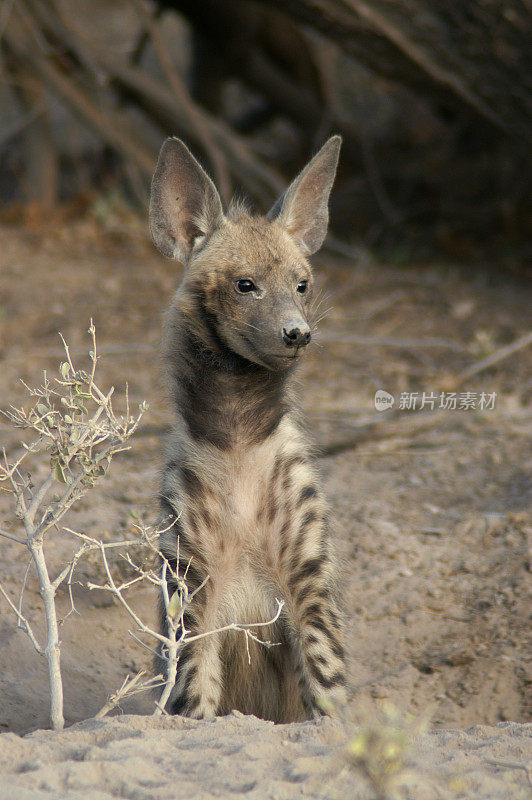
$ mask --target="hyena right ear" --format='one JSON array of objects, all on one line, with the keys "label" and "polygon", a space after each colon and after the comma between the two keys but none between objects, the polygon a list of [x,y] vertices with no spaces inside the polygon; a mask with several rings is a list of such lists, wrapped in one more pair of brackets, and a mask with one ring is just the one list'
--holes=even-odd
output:
[{"label": "hyena right ear", "polygon": [[152,181],[149,218],[152,237],[159,250],[166,256],[185,263],[196,240],[206,235],[224,222],[223,208],[219,195],[212,181],[181,140],[177,138],[168,138],[161,147],[157,165]]}]

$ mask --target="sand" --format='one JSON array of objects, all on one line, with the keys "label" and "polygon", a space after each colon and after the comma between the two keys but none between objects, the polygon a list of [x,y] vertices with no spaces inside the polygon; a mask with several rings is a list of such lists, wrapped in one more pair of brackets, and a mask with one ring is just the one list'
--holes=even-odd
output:
[{"label": "sand", "polygon": [[[103,800],[120,797],[135,800],[154,800],[244,797],[277,800],[297,798],[371,798],[376,796],[359,771],[348,768],[345,753],[346,729],[328,718],[315,722],[278,725],[235,713],[229,717],[198,721],[181,718],[158,718],[126,715],[108,720],[88,720],[58,734],[40,730],[21,738],[12,733],[0,736],[0,797],[4,800],[86,799]],[[532,760],[532,724],[500,723],[494,726],[475,726],[462,731],[450,730],[427,733],[414,739],[404,761],[402,776],[405,785],[394,790],[393,796],[420,799],[442,797],[509,800],[531,796],[530,774],[521,766]]]},{"label": "sand", "polygon": [[[430,720],[430,732],[419,736],[408,758],[418,782],[407,797],[526,798],[531,788],[524,769],[490,763],[522,764],[530,759],[531,685],[530,635],[532,532],[530,348],[477,375],[459,389],[497,393],[497,407],[490,411],[401,412],[395,420],[374,410],[374,391],[441,391],[453,376],[522,335],[529,324],[530,297],[524,285],[508,274],[495,278],[454,265],[414,265],[408,269],[368,262],[352,263],[321,255],[316,261],[318,282],[327,296],[321,308],[331,307],[298,378],[302,402],[320,450],[319,463],[332,509],[333,531],[339,549],[348,625],[350,703],[345,712],[349,720],[363,703],[391,702],[402,716]],[[124,717],[90,721],[127,674],[150,666],[151,657],[129,637],[130,619],[104,594],[87,591],[86,582],[103,577],[97,558],[81,563],[74,595],[78,614],[67,616],[61,629],[67,731],[58,735],[42,729],[49,725],[46,669],[0,598],[0,732],[0,797],[239,797],[371,797],[358,771],[338,775],[349,730],[333,722],[275,727],[261,721],[234,716],[219,721],[153,720],[151,696],[141,695],[123,703]],[[0,278],[0,407],[28,402],[19,378],[37,384],[43,369],[55,370],[62,356],[57,331],[62,330],[81,364],[88,349],[87,322],[94,316],[101,353],[101,385],[129,386],[132,402],[148,400],[151,408],[130,452],[119,455],[109,474],[68,516],[70,527],[109,539],[131,536],[132,512],[153,520],[160,452],[172,416],[161,383],[158,357],[161,315],[180,277],[177,265],[159,258],[136,230],[104,235],[89,221],[34,231],[3,227]],[[27,563],[18,544],[0,540],[0,579],[15,602]],[[47,555],[52,572],[60,568],[74,547],[64,531],[49,539]],[[30,572],[23,605],[37,632],[42,633],[40,596]],[[133,604],[147,622],[155,619],[155,596],[148,588],[134,593]],[[19,533],[8,496],[0,492],[0,519],[4,529]],[[0,420],[0,443],[15,455],[21,435]],[[37,478],[48,466],[34,457],[27,464]],[[67,593],[61,590],[57,601],[62,617],[70,610]]]}]

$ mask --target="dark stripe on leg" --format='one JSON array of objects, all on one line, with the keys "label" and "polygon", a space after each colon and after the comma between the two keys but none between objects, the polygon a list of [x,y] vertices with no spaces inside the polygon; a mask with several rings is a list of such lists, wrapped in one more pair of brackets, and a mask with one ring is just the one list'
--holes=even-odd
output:
[{"label": "dark stripe on leg", "polygon": [[314,498],[318,496],[318,492],[315,486],[309,485],[302,490],[298,500],[298,505],[302,504],[307,500]]},{"label": "dark stripe on leg", "polygon": [[294,589],[301,580],[320,573],[322,564],[322,557],[317,557],[315,558],[306,560],[302,565],[300,569],[291,576],[289,582],[290,588]]},{"label": "dark stripe on leg", "polygon": [[345,678],[343,673],[337,672],[333,674],[330,678],[326,677],[311,659],[309,662],[309,667],[312,674],[320,684],[322,686],[328,689],[345,683]]}]

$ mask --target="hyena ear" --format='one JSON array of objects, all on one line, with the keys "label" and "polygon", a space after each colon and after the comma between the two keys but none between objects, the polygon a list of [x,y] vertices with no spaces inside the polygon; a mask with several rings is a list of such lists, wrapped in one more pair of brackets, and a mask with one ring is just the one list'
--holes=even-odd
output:
[{"label": "hyena ear", "polygon": [[337,135],[330,138],[297,177],[268,213],[268,219],[275,219],[281,223],[298,244],[305,254],[313,254],[321,247],[326,235],[329,216],[328,211],[328,201],[336,172],[342,138]]},{"label": "hyena ear", "polygon": [[149,217],[152,237],[159,250],[166,256],[184,263],[197,239],[204,236],[223,223],[224,219],[222,204],[218,193],[212,181],[181,140],[177,138],[168,138],[161,147],[157,165],[152,181]]}]

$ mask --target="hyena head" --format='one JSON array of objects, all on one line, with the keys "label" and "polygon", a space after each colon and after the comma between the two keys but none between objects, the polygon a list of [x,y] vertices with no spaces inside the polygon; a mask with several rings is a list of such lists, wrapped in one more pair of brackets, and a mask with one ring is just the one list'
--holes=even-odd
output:
[{"label": "hyena head", "polygon": [[334,135],[322,148],[297,177],[265,217],[252,215],[241,206],[233,204],[226,215],[214,184],[184,144],[178,138],[169,138],[162,146],[152,184],[150,211],[150,225],[154,242],[164,255],[181,261],[185,267],[185,277],[179,293],[180,312],[186,316],[192,332],[206,348],[218,352],[223,349],[270,370],[281,370],[295,363],[311,337],[309,318],[313,279],[307,257],[319,249],[325,237],[328,221],[328,200],[336,172],[341,138]]}]

